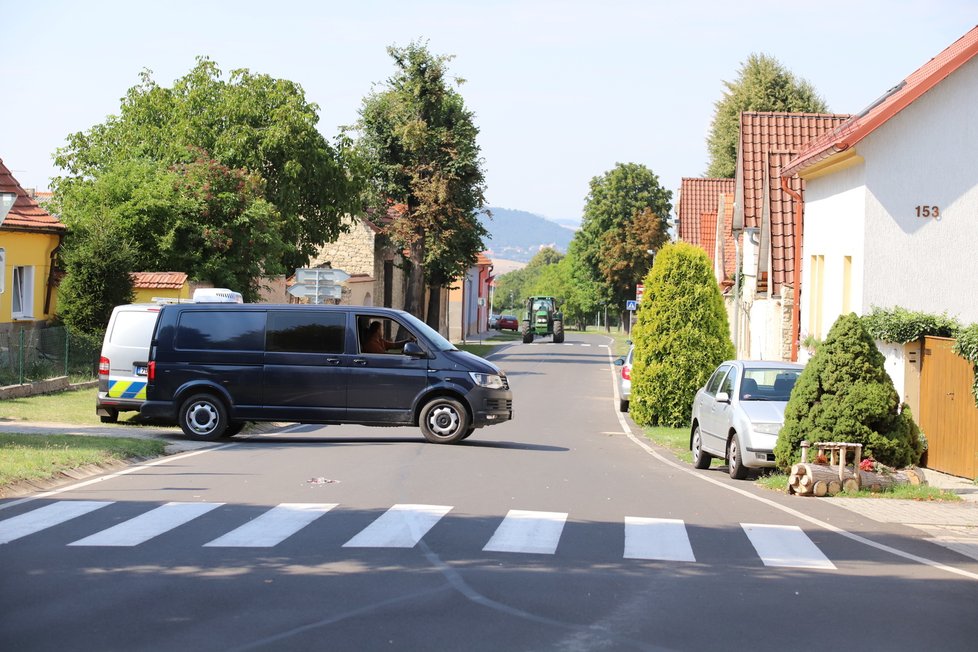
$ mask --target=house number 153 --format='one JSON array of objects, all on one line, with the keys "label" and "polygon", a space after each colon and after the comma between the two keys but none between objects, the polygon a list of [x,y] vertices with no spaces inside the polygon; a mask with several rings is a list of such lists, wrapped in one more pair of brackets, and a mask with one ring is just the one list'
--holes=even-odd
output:
[{"label": "house number 153", "polygon": [[939,219],[940,215],[940,208],[937,206],[916,206],[915,208],[917,217]]}]

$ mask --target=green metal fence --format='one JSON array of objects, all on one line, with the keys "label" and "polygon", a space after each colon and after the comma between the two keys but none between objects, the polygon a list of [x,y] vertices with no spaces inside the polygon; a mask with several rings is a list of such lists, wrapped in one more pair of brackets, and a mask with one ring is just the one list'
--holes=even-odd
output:
[{"label": "green metal fence", "polygon": [[0,332],[0,386],[30,383],[66,375],[75,381],[95,379],[97,375],[101,343],[100,338],[74,333],[61,325],[37,329],[30,329],[7,332]]}]

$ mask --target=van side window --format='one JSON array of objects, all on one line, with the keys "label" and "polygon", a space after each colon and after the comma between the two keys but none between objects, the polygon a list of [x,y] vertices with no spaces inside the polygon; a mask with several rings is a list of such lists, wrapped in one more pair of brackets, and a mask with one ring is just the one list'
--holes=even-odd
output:
[{"label": "van side window", "polygon": [[266,350],[270,352],[287,352],[310,353],[343,354],[345,348],[346,314],[341,312],[320,312],[304,311],[269,311]]},{"label": "van side window", "polygon": [[181,314],[174,348],[186,350],[262,351],[264,346],[265,312],[223,311],[206,310],[208,311],[186,311]]}]

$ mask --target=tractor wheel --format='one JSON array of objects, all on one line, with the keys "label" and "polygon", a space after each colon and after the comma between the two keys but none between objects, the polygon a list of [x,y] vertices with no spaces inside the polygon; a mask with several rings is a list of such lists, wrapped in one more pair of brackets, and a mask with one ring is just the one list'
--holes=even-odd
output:
[{"label": "tractor wheel", "polygon": [[534,338],[534,333],[530,326],[529,321],[524,321],[522,324],[522,339],[523,343],[532,343]]},{"label": "tractor wheel", "polygon": [[553,342],[559,344],[564,342],[564,327],[562,321],[555,321],[553,329]]}]

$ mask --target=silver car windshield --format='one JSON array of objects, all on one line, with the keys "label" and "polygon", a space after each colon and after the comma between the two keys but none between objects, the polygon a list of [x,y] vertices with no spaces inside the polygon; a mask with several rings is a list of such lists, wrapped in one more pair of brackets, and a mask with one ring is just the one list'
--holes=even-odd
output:
[{"label": "silver car windshield", "polygon": [[739,394],[740,400],[749,401],[787,401],[801,370],[790,368],[745,368],[744,376],[741,381]]}]

